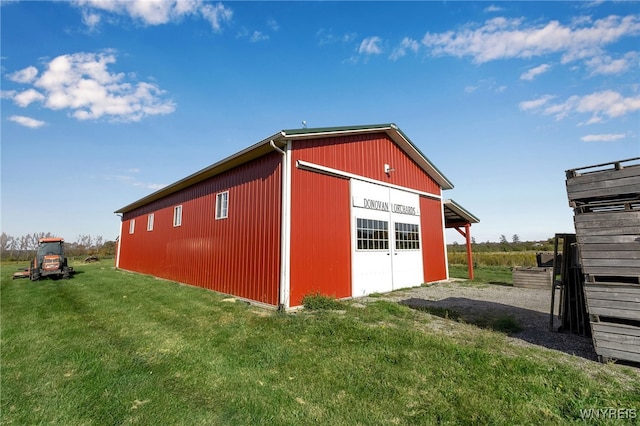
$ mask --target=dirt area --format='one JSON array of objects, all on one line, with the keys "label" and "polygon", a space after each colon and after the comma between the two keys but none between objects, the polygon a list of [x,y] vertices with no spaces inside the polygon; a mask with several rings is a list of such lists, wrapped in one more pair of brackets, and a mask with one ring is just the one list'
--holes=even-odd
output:
[{"label": "dirt area", "polygon": [[[511,340],[516,344],[535,345],[577,356],[590,360],[598,360],[591,339],[568,333],[561,333],[549,330],[550,318],[551,290],[516,288],[511,286],[490,284],[469,284],[463,281],[451,280],[430,285],[392,292],[375,298],[365,298],[364,302],[383,299],[398,302],[413,308],[421,308],[440,316],[446,316],[469,323],[481,325],[491,324],[493,321],[510,317],[514,323],[520,326],[521,331],[509,334]],[[556,331],[560,323],[555,314],[554,324]],[[560,296],[557,291],[554,313],[557,314],[557,300]]]}]

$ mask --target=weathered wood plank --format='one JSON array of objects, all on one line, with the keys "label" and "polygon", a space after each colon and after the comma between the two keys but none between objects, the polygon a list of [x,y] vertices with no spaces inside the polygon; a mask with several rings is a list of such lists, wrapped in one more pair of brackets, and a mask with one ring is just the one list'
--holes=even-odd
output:
[{"label": "weathered wood plank", "polygon": [[640,337],[633,336],[621,334],[611,333],[595,333],[597,334],[596,338],[599,346],[603,347],[604,346],[614,349],[618,349],[631,351],[635,349],[636,346],[640,346]]},{"label": "weathered wood plank", "polygon": [[594,348],[597,354],[604,357],[630,361],[636,361],[640,362],[640,327],[627,324],[620,324],[608,322],[595,322],[591,321],[591,326],[593,333]]},{"label": "weathered wood plank", "polygon": [[619,173],[615,175],[610,175],[610,178],[606,179],[606,178],[595,181],[587,182],[576,182],[577,179],[572,179],[567,182],[567,191],[572,193],[586,191],[596,191],[602,189],[615,188],[630,185],[634,185],[640,188],[640,174],[628,176],[620,176]]},{"label": "weathered wood plank", "polygon": [[513,272],[513,277],[514,287],[525,288],[541,288],[545,289],[551,287],[552,273],[551,268],[516,268]]},{"label": "weathered wood plank", "polygon": [[625,226],[611,227],[604,223],[599,227],[595,227],[585,228],[580,226],[576,226],[576,234],[583,237],[586,236],[611,235],[611,236],[622,235],[633,235],[640,238],[640,225],[636,226]]},{"label": "weathered wood plank", "polygon": [[640,311],[640,304],[636,301],[605,300],[595,298],[591,297],[587,297],[589,308],[594,308],[617,309],[629,311]]},{"label": "weathered wood plank", "polygon": [[611,303],[622,302],[636,304],[634,305],[629,305],[631,310],[640,310],[640,295],[636,294],[625,293],[605,292],[587,292],[587,298],[590,304],[593,302],[598,303]]},{"label": "weathered wood plank", "polygon": [[531,289],[544,290],[549,289],[552,287],[549,285],[537,285],[539,284],[533,285],[520,285],[516,286],[514,283],[514,287],[519,288]]},{"label": "weathered wood plank", "polygon": [[585,285],[586,290],[592,292],[605,292],[609,293],[630,294],[639,294],[640,290],[640,285],[636,284],[620,283],[592,283],[586,282]]},{"label": "weathered wood plank", "polygon": [[640,339],[634,336],[614,335],[596,333],[594,337],[594,341],[597,342],[598,347],[604,348],[615,349],[622,351],[640,353]]},{"label": "weathered wood plank", "polygon": [[605,322],[592,322],[591,325],[593,331],[596,332],[612,334],[618,334],[639,337],[640,339],[640,327],[624,324],[620,324]]},{"label": "weathered wood plank", "polygon": [[636,235],[613,235],[597,236],[581,235],[577,234],[577,240],[579,245],[583,244],[616,243],[632,243],[637,244],[637,246],[640,250],[640,237]]},{"label": "weathered wood plank", "polygon": [[603,307],[589,305],[589,299],[587,299],[587,309],[590,315],[597,315],[605,317],[617,318],[621,319],[640,320],[640,310],[633,310],[615,309]]},{"label": "weathered wood plank", "polygon": [[629,243],[605,244],[593,243],[581,244],[580,249],[582,254],[593,251],[600,252],[609,252],[614,251],[617,253],[625,252],[627,251],[640,252],[640,240],[639,242]]},{"label": "weathered wood plank", "polygon": [[615,179],[622,179],[640,175],[640,167],[637,165],[632,165],[619,170],[612,169],[586,173],[566,178],[567,186],[586,184]]},{"label": "weathered wood plank", "polygon": [[[625,235],[630,233],[622,230],[626,228],[635,228],[638,235],[640,235],[637,231],[640,227],[640,216],[639,214],[637,220],[619,220],[613,221],[605,220],[589,222],[575,223],[575,228],[580,232],[587,234],[595,230],[605,228],[613,231],[620,230],[617,234]],[[612,235],[616,235],[614,231]]]},{"label": "weathered wood plank", "polygon": [[597,354],[603,357],[614,359],[623,360],[627,361],[640,362],[640,353],[638,353],[616,350],[607,348],[603,348],[595,347],[596,353]]},{"label": "weathered wood plank", "polygon": [[568,197],[570,201],[584,200],[587,199],[607,197],[615,197],[619,196],[623,194],[636,194],[638,191],[638,187],[637,183],[632,185],[628,185],[612,188],[605,188],[597,190],[583,191],[569,193]]},{"label": "weathered wood plank", "polygon": [[528,277],[514,276],[514,280],[521,283],[529,283],[550,282],[551,280],[551,275],[547,275],[549,276],[532,277]]},{"label": "weathered wood plank", "polygon": [[622,211],[620,212],[594,212],[581,214],[574,216],[574,222],[579,223],[597,221],[601,221],[601,218],[605,217],[609,220],[613,221],[624,220],[626,221],[631,220],[635,220],[640,218],[640,211]]},{"label": "weathered wood plank", "polygon": [[622,303],[629,303],[632,305],[628,305],[630,310],[640,310],[640,295],[636,295],[623,293],[605,292],[598,292],[594,293],[587,293],[587,298],[590,304],[595,303],[593,306],[597,306],[597,304],[601,304],[600,306],[607,307],[603,304],[610,303],[612,308],[615,304],[619,302]]},{"label": "weathered wood plank", "polygon": [[640,263],[637,259],[619,258],[582,258],[582,267],[619,267],[636,268],[640,273]]},{"label": "weathered wood plank", "polygon": [[636,259],[640,264],[640,250],[619,251],[613,250],[602,250],[598,251],[592,250],[584,250],[580,252],[582,259],[599,259],[606,258],[629,259]]},{"label": "weathered wood plank", "polygon": [[595,276],[628,277],[640,277],[640,267],[633,268],[627,267],[611,267],[589,266],[582,265],[583,273],[589,275]]},{"label": "weathered wood plank", "polygon": [[[610,227],[627,227],[640,226],[640,210],[636,212],[628,212],[631,213],[638,213],[636,214],[630,214],[622,218],[615,218],[611,217],[607,214],[599,213],[587,213],[574,216],[574,223],[577,229],[589,229],[603,226]],[[578,221],[577,218],[584,216],[592,216],[589,220]]]}]

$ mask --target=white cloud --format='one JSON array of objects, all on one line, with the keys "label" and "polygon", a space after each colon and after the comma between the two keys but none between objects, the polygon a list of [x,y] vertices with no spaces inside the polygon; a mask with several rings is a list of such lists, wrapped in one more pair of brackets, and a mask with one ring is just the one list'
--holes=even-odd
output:
[{"label": "white cloud", "polygon": [[487,13],[500,12],[504,10],[504,8],[494,5],[490,5],[484,9],[484,12]]},{"label": "white cloud", "polygon": [[211,26],[214,31],[219,32],[222,30],[222,25],[231,21],[233,14],[232,10],[228,8],[221,3],[217,3],[214,7],[209,4],[200,5],[199,10],[202,16],[209,22]]},{"label": "white cloud", "polygon": [[586,113],[591,113],[595,116],[605,115],[611,118],[618,117],[640,109],[640,96],[630,97],[624,97],[620,93],[609,90],[598,92],[579,98],[576,109],[577,112]]},{"label": "white cloud", "polygon": [[507,86],[501,85],[499,87],[494,79],[485,79],[478,81],[477,85],[469,85],[464,88],[464,93],[470,94],[480,90],[485,91],[483,92],[502,93],[507,90]]},{"label": "white cloud", "polygon": [[276,20],[271,18],[272,19],[268,19],[267,24],[272,31],[277,31],[280,29],[279,25]]},{"label": "white cloud", "polygon": [[552,104],[549,101],[554,98],[548,95],[535,100],[520,102],[520,110],[541,109],[542,115],[552,115],[557,120],[561,120],[572,114],[590,114],[590,117],[584,124],[588,125],[603,122],[607,118],[615,118],[640,110],[640,96],[625,97],[620,93],[610,90],[598,92],[583,96],[572,96],[568,98],[563,102]]},{"label": "white cloud", "polygon": [[320,46],[339,43],[349,43],[355,40],[358,34],[354,33],[348,33],[337,35],[330,29],[322,28],[316,32],[316,36],[318,39],[318,43]]},{"label": "white cloud", "polygon": [[[129,186],[153,190],[158,190],[164,188],[167,184],[161,184],[144,182],[140,181],[133,176],[125,175],[117,175],[113,176],[107,176],[106,179],[110,180],[114,179],[125,184]],[[138,169],[132,169],[133,173],[138,173],[141,171]]]},{"label": "white cloud", "polygon": [[524,101],[519,104],[520,109],[525,111],[539,108],[547,104],[551,100],[555,97],[551,95],[545,95],[540,98],[528,101]]},{"label": "white cloud", "polygon": [[422,40],[422,44],[431,50],[432,54],[437,56],[446,55],[458,57],[471,57],[477,64],[501,59],[516,58],[530,58],[553,53],[562,53],[563,63],[595,56],[600,52],[603,47],[624,37],[640,34],[640,16],[610,16],[593,22],[581,20],[567,26],[553,20],[543,26],[525,25],[522,19],[510,19],[499,17],[487,21],[479,28],[468,26],[456,32],[452,31],[441,33],[426,33]]},{"label": "white cloud", "polygon": [[117,121],[137,121],[147,116],[172,113],[175,109],[175,104],[170,100],[164,99],[165,92],[154,83],[127,81],[124,73],[113,73],[107,68],[116,62],[116,57],[112,52],[98,54],[88,53],[77,53],[58,56],[49,62],[40,76],[32,82],[34,87],[20,92],[12,91],[12,98],[17,105],[25,107],[36,101],[53,110],[70,110],[70,116],[80,120],[97,119],[104,117]]},{"label": "white cloud", "polygon": [[15,96],[17,92],[14,90],[3,90],[1,91],[0,92],[0,99],[13,99]]},{"label": "white cloud", "polygon": [[44,95],[37,91],[33,89],[28,89],[24,91],[13,96],[13,99],[16,104],[22,107],[26,107],[33,102],[37,101],[41,101],[45,99]]},{"label": "white cloud", "polygon": [[542,64],[542,65],[529,69],[527,72],[523,73],[520,77],[520,79],[530,81],[534,80],[536,77],[546,72],[551,68],[550,65],[546,64]]},{"label": "white cloud", "polygon": [[264,41],[269,39],[269,35],[263,33],[259,31],[254,31],[250,39],[251,42],[255,42]]},{"label": "white cloud", "polygon": [[407,50],[417,53],[420,46],[419,42],[411,38],[405,37],[401,42],[399,46],[395,48],[390,56],[390,59],[394,60],[394,61],[406,55]]},{"label": "white cloud", "polygon": [[160,25],[178,21],[188,16],[199,16],[208,21],[215,32],[221,31],[223,24],[230,21],[233,14],[232,10],[221,3],[214,4],[201,0],[111,0],[107,1],[101,0],[73,0],[72,4],[82,9],[84,24],[93,29],[101,20],[100,13],[106,13],[124,16],[140,21],[146,25]]},{"label": "white cloud", "polygon": [[607,55],[597,56],[590,59],[585,62],[592,75],[604,75],[621,74],[628,71],[630,68],[638,66],[638,52],[632,51],[626,53],[622,58],[614,59]]},{"label": "white cloud", "polygon": [[35,78],[37,76],[38,72],[37,68],[33,66],[28,67],[10,74],[6,77],[15,82],[22,83],[28,83],[32,82]]},{"label": "white cloud", "polygon": [[101,21],[101,16],[97,13],[93,13],[86,10],[82,12],[82,20],[85,25],[91,30],[94,30],[98,26]]},{"label": "white cloud", "polygon": [[358,49],[358,54],[364,54],[369,55],[380,54],[382,53],[382,49],[379,45],[382,41],[380,37],[376,36],[371,36],[373,37],[368,37],[363,40],[360,45]]},{"label": "white cloud", "polygon": [[610,142],[618,140],[625,138],[626,134],[593,134],[591,135],[587,135],[581,138],[582,141],[589,142]]},{"label": "white cloud", "polygon": [[7,119],[11,121],[26,127],[33,128],[39,128],[47,124],[43,121],[37,120],[29,117],[16,115],[12,115]]}]

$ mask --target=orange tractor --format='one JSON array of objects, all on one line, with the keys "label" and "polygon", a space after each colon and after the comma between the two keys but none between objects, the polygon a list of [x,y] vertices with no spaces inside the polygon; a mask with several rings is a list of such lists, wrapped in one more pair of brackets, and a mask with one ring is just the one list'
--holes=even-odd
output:
[{"label": "orange tractor", "polygon": [[64,240],[61,238],[41,238],[38,245],[37,254],[30,264],[28,272],[30,280],[36,281],[43,277],[50,276],[56,278],[63,278],[68,279],[73,271],[71,267],[68,266],[67,259],[64,254]]}]

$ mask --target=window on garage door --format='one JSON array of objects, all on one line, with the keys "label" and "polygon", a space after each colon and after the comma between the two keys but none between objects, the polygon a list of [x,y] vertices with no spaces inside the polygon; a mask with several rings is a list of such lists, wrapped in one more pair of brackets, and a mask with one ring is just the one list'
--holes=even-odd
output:
[{"label": "window on garage door", "polygon": [[360,218],[357,218],[357,250],[389,250],[389,241],[388,222],[384,221]]},{"label": "window on garage door", "polygon": [[420,250],[419,235],[419,224],[411,224],[395,222],[395,250]]}]

